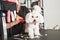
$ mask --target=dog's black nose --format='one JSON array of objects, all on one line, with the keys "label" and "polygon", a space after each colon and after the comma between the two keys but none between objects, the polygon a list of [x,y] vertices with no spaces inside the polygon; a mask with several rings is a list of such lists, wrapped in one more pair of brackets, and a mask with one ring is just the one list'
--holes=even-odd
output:
[{"label": "dog's black nose", "polygon": [[35,18],[34,21],[36,21]]}]

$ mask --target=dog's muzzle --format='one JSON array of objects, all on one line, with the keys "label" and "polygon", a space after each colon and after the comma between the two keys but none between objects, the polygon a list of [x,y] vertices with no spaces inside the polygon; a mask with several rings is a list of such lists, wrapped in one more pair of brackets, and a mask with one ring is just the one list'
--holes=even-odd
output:
[{"label": "dog's muzzle", "polygon": [[35,21],[34,19],[33,24],[36,25],[36,20]]}]

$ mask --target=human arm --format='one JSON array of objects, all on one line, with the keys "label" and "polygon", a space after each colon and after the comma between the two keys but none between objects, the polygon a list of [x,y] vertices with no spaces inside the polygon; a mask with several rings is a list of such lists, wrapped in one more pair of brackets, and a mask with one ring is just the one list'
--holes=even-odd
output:
[{"label": "human arm", "polygon": [[7,25],[7,29],[8,29],[19,23],[19,21],[15,21],[5,24]]},{"label": "human arm", "polygon": [[21,19],[23,20],[22,16],[21,18],[17,13],[16,16],[17,16],[15,21],[5,24],[7,25],[7,29],[8,29],[21,22],[20,18]]},{"label": "human arm", "polygon": [[21,0],[17,0],[18,4],[17,2],[17,11],[18,13],[21,8],[20,1]]}]

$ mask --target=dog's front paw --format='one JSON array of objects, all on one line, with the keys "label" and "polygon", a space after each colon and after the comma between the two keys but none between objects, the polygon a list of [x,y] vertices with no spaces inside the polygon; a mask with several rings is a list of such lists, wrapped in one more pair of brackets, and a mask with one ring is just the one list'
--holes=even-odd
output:
[{"label": "dog's front paw", "polygon": [[32,36],[28,38],[33,39],[35,38]]},{"label": "dog's front paw", "polygon": [[39,38],[39,36],[35,36],[35,38]]},{"label": "dog's front paw", "polygon": [[39,36],[42,37],[40,36],[44,36],[40,34]]},{"label": "dog's front paw", "polygon": [[43,36],[44,35],[39,34],[41,35],[35,35],[35,38],[39,38]]}]

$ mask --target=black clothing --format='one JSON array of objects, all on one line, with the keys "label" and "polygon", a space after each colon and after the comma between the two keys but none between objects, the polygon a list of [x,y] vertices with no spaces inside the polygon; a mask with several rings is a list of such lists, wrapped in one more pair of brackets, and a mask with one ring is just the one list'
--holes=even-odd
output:
[{"label": "black clothing", "polygon": [[[16,25],[9,29],[8,30],[8,34],[9,36],[12,35],[10,36],[17,34],[24,33],[25,31],[25,23],[20,23]],[[29,11],[28,8],[24,7],[26,6],[21,6],[21,10],[19,11],[18,15],[24,18],[24,20],[26,15]]]},{"label": "black clothing", "polygon": [[[16,25],[11,28],[7,29],[7,33],[9,37],[10,36],[17,34],[24,33],[25,29],[25,25],[24,24],[26,23],[21,24],[23,23],[20,23]],[[16,10],[16,5],[14,4],[10,5],[10,3],[6,4],[8,3],[5,2],[1,4],[4,4],[2,6],[2,10],[6,12],[4,13],[8,12],[6,11],[10,9],[11,11]],[[27,7],[23,6],[21,6],[21,10],[19,11],[18,15],[24,18],[24,20],[26,15],[29,11],[29,9]],[[0,21],[1,23],[1,19]],[[8,4],[9,4],[9,5],[8,6]],[[11,8],[11,6],[12,6],[12,7]],[[7,16],[8,15],[6,15],[6,16]],[[6,21],[7,21],[7,20],[6,19]],[[1,25],[0,24],[0,26],[1,26]],[[1,34],[0,33],[0,35],[1,35]]]},{"label": "black clothing", "polygon": [[21,6],[21,10],[19,11],[18,15],[24,18],[25,19],[26,14],[30,12],[28,8],[24,6]]},{"label": "black clothing", "polygon": [[10,2],[2,1],[0,2],[1,6],[1,10],[11,10],[12,11],[17,10],[17,8],[16,3]]}]

